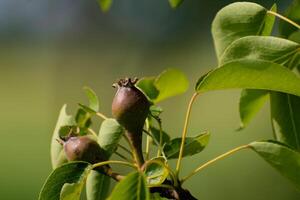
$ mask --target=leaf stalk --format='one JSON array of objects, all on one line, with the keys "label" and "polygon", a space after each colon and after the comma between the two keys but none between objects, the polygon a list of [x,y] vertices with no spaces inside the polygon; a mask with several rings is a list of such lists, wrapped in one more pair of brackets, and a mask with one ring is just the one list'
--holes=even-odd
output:
[{"label": "leaf stalk", "polygon": [[241,150],[245,149],[250,148],[250,145],[242,145],[244,146],[240,146],[229,151],[225,153],[220,155],[213,159],[205,163],[194,170],[193,172],[181,179],[181,183],[182,183],[200,171],[212,164],[219,160],[220,160],[233,154]]},{"label": "leaf stalk", "polygon": [[199,94],[197,91],[196,93],[194,93],[190,100],[187,110],[184,126],[182,134],[182,138],[181,143],[179,155],[177,162],[176,169],[176,173],[177,177],[178,177],[181,165],[181,164],[183,153],[185,142],[186,137],[187,133],[187,130],[189,122],[191,111],[192,106],[195,100]]}]

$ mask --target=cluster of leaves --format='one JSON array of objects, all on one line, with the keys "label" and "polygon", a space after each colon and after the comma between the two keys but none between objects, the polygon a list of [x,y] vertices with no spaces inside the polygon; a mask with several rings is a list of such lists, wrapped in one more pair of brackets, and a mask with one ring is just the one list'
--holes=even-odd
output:
[{"label": "cluster of leaves", "polygon": [[[276,16],[292,22],[276,13],[276,4],[270,10],[254,3],[244,2],[230,4],[218,12],[212,24],[212,32],[218,59],[218,67],[199,78],[195,87],[195,92],[188,107],[187,120],[194,100],[200,94],[211,91],[230,89],[242,89],[239,107],[241,120],[240,130],[247,126],[266,101],[270,101],[272,124],[275,137],[271,140],[254,142],[237,148],[219,157],[224,157],[242,149],[251,149],[259,155],[284,176],[293,182],[296,187],[300,189],[300,96],[300,79],[297,71],[300,67],[300,38],[299,30],[285,22],[280,22],[280,37],[271,36]],[[182,157],[194,155],[201,152],[209,142],[210,133],[204,132],[192,137],[186,137],[187,122],[182,137],[173,139],[163,130],[161,117],[162,109],[156,104],[170,97],[184,93],[188,88],[189,83],[185,75],[180,71],[173,69],[169,69],[154,77],[145,77],[138,81],[137,86],[148,98],[152,104],[149,115],[146,121],[144,131],[147,135],[146,148],[146,161],[142,168],[137,170],[135,163],[109,160],[105,162],[94,164],[83,162],[72,162],[68,163],[62,147],[56,140],[72,134],[79,135],[93,134],[109,159],[113,154],[120,155],[117,151],[121,148],[128,152],[125,147],[120,146],[124,130],[115,119],[103,116],[99,111],[99,100],[95,93],[89,88],[85,88],[89,101],[89,106],[81,104],[75,116],[67,115],[65,104],[60,113],[52,139],[51,148],[51,155],[53,170],[44,185],[39,196],[39,200],[58,199],[67,200],[80,199],[83,188],[86,187],[86,195],[88,200],[98,200],[107,198],[111,200],[165,199],[156,193],[151,193],[149,188],[158,187],[180,187],[183,182],[203,168],[216,161],[218,157],[201,166],[184,178],[179,178],[180,162]],[[114,188],[109,195],[111,178],[93,169],[106,164],[123,164],[136,169],[127,175]],[[300,21],[299,15],[300,1],[296,0],[286,14],[291,20]],[[98,135],[91,127],[93,116],[101,116],[103,120]],[[168,164],[169,159],[177,159],[177,166],[176,171],[171,170]],[[157,149],[157,156],[151,157],[151,147]],[[170,180],[173,184],[164,184]],[[129,160],[129,158],[123,156],[124,160]],[[99,1],[108,3],[112,1]]]}]

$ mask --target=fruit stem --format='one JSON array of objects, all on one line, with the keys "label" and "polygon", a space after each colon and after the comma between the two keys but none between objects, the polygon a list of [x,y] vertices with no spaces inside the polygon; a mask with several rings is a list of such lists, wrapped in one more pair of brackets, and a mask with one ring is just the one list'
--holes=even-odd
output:
[{"label": "fruit stem", "polygon": [[183,178],[180,182],[182,183],[200,171],[212,164],[219,160],[220,160],[237,152],[241,150],[246,149],[250,147],[249,145],[244,145],[237,147],[225,153],[220,155],[213,159],[205,163],[197,168],[191,173]]},{"label": "fruit stem", "polygon": [[133,164],[128,162],[122,161],[108,160],[110,161],[105,161],[93,164],[92,167],[92,169],[100,167],[105,165],[112,164],[118,164],[127,166],[131,167],[135,169],[137,168],[137,166]]},{"label": "fruit stem", "polygon": [[267,13],[271,14],[283,20],[299,29],[300,29],[300,25],[284,16],[276,12],[269,10],[268,9]]},{"label": "fruit stem", "polygon": [[162,139],[163,141],[162,135],[163,137],[162,130],[162,126],[161,121],[162,120],[158,119],[157,120],[159,127],[159,135],[160,133],[159,137],[160,135],[159,140],[159,144],[160,148],[158,148],[157,157],[161,155],[162,141],[163,143]]},{"label": "fruit stem", "polygon": [[200,93],[196,93],[198,92],[194,93],[189,102],[186,114],[185,121],[182,134],[182,138],[181,143],[179,155],[177,162],[176,169],[176,176],[178,177],[181,165],[181,161],[182,159],[183,153],[185,142],[186,137],[187,133],[187,130],[189,122],[191,111],[192,106],[196,98],[199,94]]},{"label": "fruit stem", "polygon": [[131,167],[136,169],[138,167],[128,162],[120,161],[115,161],[109,160],[111,161],[105,161],[93,164],[92,167],[92,169],[97,170],[101,168],[102,166],[105,170],[103,171],[102,169],[101,172],[117,181],[119,181],[123,179],[125,177],[121,175],[112,171],[112,169],[107,165],[112,164],[119,164]]},{"label": "fruit stem", "polygon": [[106,175],[110,176],[112,178],[116,181],[121,181],[124,177],[124,176],[119,174],[112,171],[111,168],[106,172]]},{"label": "fruit stem", "polygon": [[104,120],[108,119],[108,117],[103,114],[99,112],[95,112],[97,113],[95,114]]},{"label": "fruit stem", "polygon": [[[149,157],[151,145],[151,137],[148,135],[147,134],[146,141],[146,147],[145,152],[146,160],[149,160]],[[145,124],[146,124],[146,128],[148,132],[150,131],[150,127],[148,118],[147,117]]]},{"label": "fruit stem", "polygon": [[97,138],[98,136],[94,130],[90,128],[88,128],[88,132],[89,132],[94,136]]},{"label": "fruit stem", "polygon": [[148,131],[144,129],[143,131],[148,135],[146,136],[150,136],[154,143],[156,144],[157,148],[159,148],[163,157],[166,158],[166,156],[161,146],[159,146],[159,143],[150,131],[149,133]]},{"label": "fruit stem", "polygon": [[134,159],[139,167],[140,169],[144,163],[144,160],[142,148],[142,130],[134,133],[130,132],[127,129],[126,134],[126,135],[130,144],[131,144],[132,150],[133,155]]}]

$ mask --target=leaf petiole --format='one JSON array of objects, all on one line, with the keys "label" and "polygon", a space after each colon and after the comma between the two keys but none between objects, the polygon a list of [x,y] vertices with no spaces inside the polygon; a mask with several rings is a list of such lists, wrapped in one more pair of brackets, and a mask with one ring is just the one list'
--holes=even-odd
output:
[{"label": "leaf petiole", "polygon": [[184,147],[185,143],[186,136],[187,134],[187,130],[189,122],[191,111],[192,106],[195,100],[199,94],[197,91],[196,93],[194,93],[190,100],[187,110],[184,126],[182,134],[182,138],[181,143],[179,155],[177,162],[176,168],[176,172],[177,178],[179,173],[180,170],[181,162],[183,154]]},{"label": "leaf petiole", "polygon": [[159,143],[155,138],[152,133],[147,131],[148,130],[143,129],[143,133],[144,132],[153,139],[153,141],[157,146],[160,150],[161,153],[164,158],[167,158],[163,150],[163,149],[159,144]]},{"label": "leaf petiole", "polygon": [[299,29],[300,29],[300,25],[284,16],[276,12],[269,10],[268,9],[267,13],[271,14],[283,20]]},{"label": "leaf petiole", "polygon": [[237,152],[244,149],[250,148],[250,145],[242,145],[244,146],[240,146],[229,151],[205,163],[194,170],[193,172],[181,179],[181,183],[182,183],[194,175],[208,166],[214,163],[219,160],[220,160]]}]

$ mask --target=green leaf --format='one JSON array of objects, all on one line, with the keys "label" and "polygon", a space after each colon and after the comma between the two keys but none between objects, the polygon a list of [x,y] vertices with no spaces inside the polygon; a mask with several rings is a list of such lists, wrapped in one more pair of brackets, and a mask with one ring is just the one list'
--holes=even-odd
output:
[{"label": "green leaf", "polygon": [[300,97],[276,92],[272,92],[270,98],[271,96],[271,115],[273,128],[274,134],[275,132],[276,139],[287,144],[300,152]]},{"label": "green leaf", "polygon": [[145,175],[140,172],[133,172],[128,175],[116,185],[112,192],[111,196],[107,199],[110,200],[149,200],[150,198],[150,193],[147,187],[146,182]]},{"label": "green leaf", "polygon": [[[159,142],[160,140],[160,130],[155,127],[151,126],[150,129],[153,136],[155,140]],[[170,140],[170,136],[164,131],[162,131],[162,147],[166,142],[167,144]],[[154,144],[156,144],[155,142]]]},{"label": "green leaf", "polygon": [[[187,137],[185,141],[185,144],[183,152],[183,157],[190,156],[201,152],[207,145],[209,141],[210,135],[210,133],[206,132],[194,137]],[[176,138],[174,139],[173,139],[168,143],[164,146],[164,152],[167,158],[170,159],[174,159],[178,158],[182,139],[180,138]]]},{"label": "green leaf", "polygon": [[[276,139],[289,145],[299,151],[300,149],[300,145],[299,141],[300,133],[299,124],[300,118],[298,114],[300,110],[300,98],[295,96],[281,93],[272,92],[270,97],[271,107],[271,117],[274,135],[275,135]],[[279,31],[282,36],[289,39],[293,41],[300,42],[300,34],[299,30],[292,25],[284,21],[280,21],[279,27]],[[300,7],[300,0],[295,0],[291,6],[288,9],[285,15],[288,18],[298,23],[300,22],[300,15],[299,11]],[[294,56],[286,66],[291,69],[300,67],[300,58],[299,54]]]},{"label": "green leaf", "polygon": [[100,7],[103,12],[107,12],[110,8],[112,5],[113,0],[97,0],[98,3]]},{"label": "green leaf", "polygon": [[213,37],[218,59],[220,59],[223,53],[228,46],[237,39],[241,38],[245,36],[267,34],[271,32],[273,25],[274,21],[274,17],[269,15],[267,12],[267,9],[257,4],[248,2],[236,2],[238,3],[233,3],[225,7],[218,12],[212,24],[212,31]]},{"label": "green leaf", "polygon": [[229,62],[239,59],[253,59],[253,60],[257,59],[274,62],[280,64],[285,63],[295,56],[295,54],[300,54],[300,44],[288,40],[270,36],[248,36],[237,40],[232,43],[226,50],[220,60],[220,65],[223,65]]},{"label": "green leaf", "polygon": [[254,117],[261,109],[265,104],[267,100],[268,98],[269,100],[269,95],[268,91],[262,90],[257,90],[247,89],[242,91],[240,100],[239,105],[240,116],[241,122],[240,129],[241,129],[245,128]]},{"label": "green leaf", "polygon": [[154,158],[146,162],[146,167],[145,165],[144,173],[146,177],[146,182],[147,180],[148,185],[153,186],[159,185],[163,183],[168,176],[169,175],[169,171],[166,167],[166,160],[162,157],[156,157],[158,158]]},{"label": "green leaf", "polygon": [[[264,37],[246,37],[252,35],[260,35],[267,36],[271,34],[272,32],[275,20],[275,16],[268,14],[266,10],[257,4],[247,3],[238,3],[236,4],[232,4],[220,11],[219,17],[216,17],[213,30],[213,34],[215,39],[215,44],[218,54],[219,64],[222,65],[227,62],[245,57],[258,59],[269,56],[268,50],[260,43],[262,39],[269,47],[272,41],[264,40]],[[241,119],[241,125],[244,126],[255,116],[255,114],[263,104],[262,99],[260,97],[261,92],[257,91],[245,91],[243,97],[240,101],[240,105],[247,107],[245,108],[240,108],[244,112],[239,114],[248,118],[246,123],[242,117]],[[249,12],[241,13],[242,11],[229,13],[232,10],[236,10],[241,5],[251,11],[249,16]],[[270,10],[276,12],[278,7],[274,4]],[[239,29],[238,26],[246,26],[242,29]],[[227,36],[222,38],[224,31]],[[241,14],[245,21],[243,19],[239,19]],[[257,109],[248,109],[252,107]],[[264,15],[259,14],[264,12]],[[248,97],[247,95],[253,95]],[[255,99],[256,96],[259,99]],[[240,127],[241,130],[244,127]]]},{"label": "green leaf", "polygon": [[[101,147],[105,152],[108,158],[114,153],[117,148],[119,142],[124,132],[124,130],[115,119],[107,119],[102,122],[99,133],[98,138],[98,142]],[[86,186],[87,194],[87,199],[90,200],[101,200],[106,198],[109,192],[110,178],[96,171],[92,171],[92,172],[88,177]]]},{"label": "green leaf", "polygon": [[[294,0],[292,4],[290,5],[288,9],[284,15],[285,16],[291,20],[297,23],[300,23],[300,11],[299,13],[300,7],[300,0]],[[297,28],[290,24],[286,22],[281,20],[279,23],[279,31],[282,37],[289,38],[291,34],[292,34],[298,30]]]},{"label": "green leaf", "polygon": [[164,110],[160,107],[155,105],[152,105],[150,108],[150,112],[153,117],[159,117],[160,115],[163,111]]},{"label": "green leaf", "polygon": [[106,199],[106,198],[108,195],[110,187],[110,183],[111,179],[110,177],[100,173],[98,171],[92,170],[88,176],[86,183],[86,188],[87,200],[101,200]]},{"label": "green leaf", "polygon": [[[68,197],[77,197],[77,194],[81,192],[82,187],[80,186],[85,179],[87,175],[91,169],[91,165],[89,163],[83,162],[73,162],[65,164],[64,164],[53,171],[47,179],[39,195],[39,200],[48,200],[71,199]],[[66,183],[70,184],[75,183],[74,185],[70,185],[65,188],[62,194],[63,198],[59,198],[63,187]],[[71,196],[74,195],[76,196]]]},{"label": "green leaf", "polygon": [[78,134],[78,127],[76,126],[62,126],[59,131],[59,138],[64,139],[71,135],[75,135]]},{"label": "green leaf", "polygon": [[[272,33],[276,18],[274,15],[268,14],[267,14],[265,18],[264,27],[263,27],[261,32],[260,35],[265,36],[270,36]],[[278,5],[274,4],[273,5],[270,10],[270,11],[277,12],[277,6]]]},{"label": "green leaf", "polygon": [[159,96],[155,99],[155,103],[159,102],[167,98],[181,94],[187,91],[187,90],[189,86],[189,82],[187,78],[184,73],[176,69],[167,69],[158,76],[155,81],[155,85],[159,92]]},{"label": "green leaf", "polygon": [[[83,121],[89,119],[91,116],[91,114],[94,114],[98,112],[99,110],[99,101],[98,97],[94,91],[90,88],[88,87],[84,87],[85,92],[87,97],[88,97],[89,102],[89,106],[84,105],[79,103],[79,106],[82,108],[78,110],[78,113],[79,117],[83,118]],[[84,121],[83,123],[85,123]]]},{"label": "green leaf", "polygon": [[169,4],[170,4],[172,8],[176,8],[184,1],[182,0],[169,0]]},{"label": "green leaf", "polygon": [[189,84],[188,80],[184,73],[176,69],[171,69],[171,68],[164,71],[159,75],[156,77],[147,77],[142,79],[137,83],[137,87],[143,91],[144,93],[152,102],[157,103],[168,98],[185,93],[189,86]]},{"label": "green leaf", "polygon": [[155,85],[155,77],[146,77],[139,80],[136,85],[140,90],[144,92],[144,94],[150,99],[148,100],[152,100],[152,101],[156,99],[159,93],[159,92]]},{"label": "green leaf", "polygon": [[98,142],[102,149],[104,149],[108,157],[109,157],[114,153],[118,146],[118,144],[120,140],[123,135],[124,131],[123,127],[114,119],[107,119],[103,121],[101,125],[98,137]]},{"label": "green leaf", "polygon": [[292,183],[294,183],[297,188],[300,189],[300,153],[293,150],[287,146],[278,142],[272,141],[265,141],[261,142],[254,142],[250,144],[251,148],[280,173],[285,177],[289,179]]},{"label": "green leaf", "polygon": [[82,135],[86,135],[87,133],[87,129],[91,126],[92,122],[91,118],[91,114],[87,112],[83,109],[79,108],[75,117],[75,120],[77,125],[80,129],[79,134]]},{"label": "green leaf", "polygon": [[90,88],[88,87],[84,87],[84,89],[89,101],[89,108],[96,112],[100,111],[99,110],[99,101],[98,97],[94,91]]},{"label": "green leaf", "polygon": [[260,60],[241,59],[241,60],[230,62],[212,71],[198,81],[196,85],[196,91],[200,93],[211,91],[229,89],[260,89],[283,92],[295,95],[300,96],[300,78],[295,74],[286,68],[278,64]]},{"label": "green leaf", "polygon": [[56,124],[53,135],[52,134],[51,145],[51,161],[53,169],[59,166],[67,161],[63,152],[63,148],[62,145],[57,142],[57,139],[59,139],[59,131],[62,126],[69,126],[76,125],[74,117],[71,116],[66,113],[66,105],[65,105],[61,108],[57,123]]},{"label": "green leaf", "polygon": [[[220,61],[220,65],[236,60],[246,58],[253,59],[257,59],[269,61],[279,63],[286,63],[294,57],[299,56],[300,52],[300,44],[284,39],[268,36],[247,36],[233,42],[226,50],[223,55]],[[244,90],[242,94],[240,101],[240,114],[242,123],[241,124],[241,128],[245,127],[265,103],[267,99],[267,92],[255,90]]]},{"label": "green leaf", "polygon": [[74,183],[66,183],[64,184],[60,193],[60,200],[80,200],[81,194],[83,188],[88,174],[89,174],[90,170],[87,170],[86,169],[85,174],[84,173],[78,182]]},{"label": "green leaf", "polygon": [[299,43],[300,43],[300,31],[296,31],[298,32],[294,32],[289,36],[289,40]]}]

